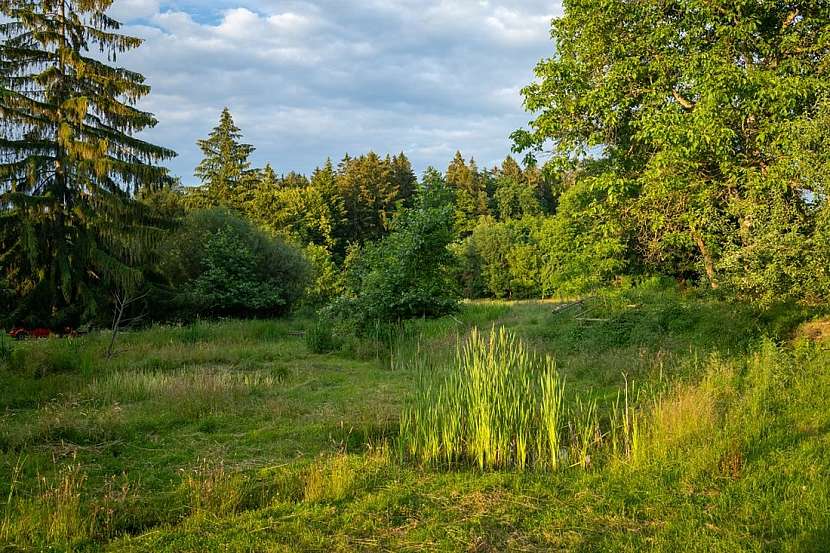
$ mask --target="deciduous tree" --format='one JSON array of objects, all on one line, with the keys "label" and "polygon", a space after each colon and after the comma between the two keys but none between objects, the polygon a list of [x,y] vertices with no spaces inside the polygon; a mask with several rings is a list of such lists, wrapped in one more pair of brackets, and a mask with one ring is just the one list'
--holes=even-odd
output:
[{"label": "deciduous tree", "polygon": [[[737,273],[755,270],[737,260],[747,250],[770,242],[770,232],[781,238],[797,226],[803,239],[810,231],[802,220],[823,198],[813,192],[826,181],[826,175],[815,180],[808,171],[793,171],[801,159],[825,160],[830,153],[816,149],[794,130],[817,118],[830,93],[830,5],[824,2],[764,0],[749,2],[698,0],[602,0],[565,0],[565,16],[554,20],[552,33],[557,53],[537,66],[538,81],[524,89],[525,105],[536,116],[529,129],[514,133],[517,149],[535,154],[550,148],[554,157],[568,159],[599,155],[607,160],[605,191],[613,197],[627,197],[628,208],[618,213],[635,232],[637,253],[648,270],[680,275],[691,267],[714,287]],[[762,206],[774,204],[782,208],[771,211]]]}]

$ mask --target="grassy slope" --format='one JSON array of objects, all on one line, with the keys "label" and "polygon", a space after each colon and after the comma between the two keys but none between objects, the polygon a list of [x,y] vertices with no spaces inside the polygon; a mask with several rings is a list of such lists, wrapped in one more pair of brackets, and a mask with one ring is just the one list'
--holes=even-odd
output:
[{"label": "grassy slope", "polygon": [[[670,291],[647,290],[592,301],[590,317],[610,320],[588,323],[552,313],[549,303],[467,305],[458,319],[413,323],[394,347],[394,371],[372,343],[350,343],[342,355],[313,355],[289,331],[304,328],[308,321],[227,322],[180,329],[158,328],[128,335],[112,362],[102,359],[105,337],[92,336],[73,343],[55,341],[27,344],[12,357],[16,370],[0,370],[0,550],[43,549],[137,551],[296,551],[367,550],[528,551],[574,550],[823,551],[830,539],[830,354],[811,342],[776,346],[761,336],[783,339],[802,314],[795,312],[762,313]],[[488,473],[401,465],[386,444],[394,441],[398,413],[416,379],[407,365],[415,355],[449,358],[457,337],[473,324],[485,327],[496,321],[508,325],[538,350],[555,353],[571,394],[593,392],[603,405],[614,399],[627,378],[639,387],[644,430],[638,455],[623,459],[598,450],[591,470],[567,469],[555,474]],[[25,375],[45,368],[64,370],[41,378]]]}]

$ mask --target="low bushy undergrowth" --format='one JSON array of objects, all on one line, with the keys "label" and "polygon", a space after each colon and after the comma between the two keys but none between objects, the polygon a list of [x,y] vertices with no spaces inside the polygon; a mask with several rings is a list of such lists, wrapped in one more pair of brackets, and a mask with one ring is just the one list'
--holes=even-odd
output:
[{"label": "low bushy undergrowth", "polygon": [[539,326],[526,329],[530,337],[556,344],[558,353],[589,352],[593,354],[607,351],[614,348],[645,347],[670,351],[688,351],[690,347],[697,350],[741,354],[752,348],[763,335],[780,341],[786,339],[795,327],[807,317],[807,311],[798,305],[779,306],[771,310],[761,310],[749,304],[724,302],[712,294],[696,289],[682,289],[672,279],[652,279],[633,285],[625,283],[618,288],[603,290],[566,309],[552,311]]},{"label": "low bushy undergrowth", "polygon": [[460,296],[453,281],[451,270],[455,260],[448,247],[452,240],[452,227],[448,208],[425,207],[409,210],[395,220],[391,233],[381,241],[350,250],[345,262],[345,292],[325,310],[328,316],[345,321],[360,332],[370,330],[377,322],[392,323],[422,317],[437,318],[457,311]]},{"label": "low bushy undergrowth", "polygon": [[190,318],[198,316],[269,316],[286,312],[302,297],[310,272],[309,264],[298,249],[278,239],[268,236],[245,220],[222,210],[208,210],[190,213],[173,235],[161,245],[159,269],[169,296],[154,298],[169,315]]}]

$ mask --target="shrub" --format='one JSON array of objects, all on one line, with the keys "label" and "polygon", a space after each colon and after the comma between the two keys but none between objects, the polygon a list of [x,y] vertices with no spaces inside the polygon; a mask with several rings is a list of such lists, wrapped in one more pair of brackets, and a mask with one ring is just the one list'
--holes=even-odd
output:
[{"label": "shrub", "polygon": [[594,209],[595,202],[604,201],[603,183],[597,180],[584,179],[565,192],[561,197],[559,208],[555,216],[544,221],[540,233],[540,249],[547,253],[542,271],[543,292],[547,295],[577,295],[605,286],[616,276],[625,273],[628,268],[626,258],[628,254],[623,232],[619,225]]},{"label": "shrub", "polygon": [[309,276],[309,265],[300,251],[278,239],[269,237],[244,220],[221,210],[193,212],[161,248],[159,268],[168,286],[173,290],[172,299],[174,310],[180,315],[194,316],[198,315],[213,316],[223,315],[238,316],[275,315],[289,310],[304,292]]},{"label": "shrub", "polygon": [[753,230],[740,246],[730,244],[718,264],[723,288],[734,296],[766,308],[785,302],[799,301],[815,305],[826,304],[830,294],[830,203],[826,203],[819,208],[811,206],[806,215],[783,201],[757,207],[751,219],[757,222]]},{"label": "shrub", "polygon": [[362,250],[352,250],[346,260],[346,293],[337,300],[331,308],[331,313],[363,330],[378,322],[391,322],[420,317],[437,317],[456,311],[459,298],[452,275],[455,258],[448,247],[453,238],[450,207],[424,207],[404,212],[395,222],[391,234],[379,242],[367,244]]},{"label": "shrub", "polygon": [[321,306],[337,297],[342,291],[342,280],[331,254],[325,247],[309,243],[304,250],[306,258],[310,264],[311,270],[310,283],[306,290],[303,303],[312,306]]},{"label": "shrub", "polygon": [[461,266],[459,278],[461,282],[466,296],[470,298],[485,297],[520,299],[539,297],[542,291],[541,272],[543,261],[543,251],[539,248],[538,235],[541,219],[534,217],[526,217],[522,219],[499,223],[489,219],[483,219],[459,248],[459,255]]}]

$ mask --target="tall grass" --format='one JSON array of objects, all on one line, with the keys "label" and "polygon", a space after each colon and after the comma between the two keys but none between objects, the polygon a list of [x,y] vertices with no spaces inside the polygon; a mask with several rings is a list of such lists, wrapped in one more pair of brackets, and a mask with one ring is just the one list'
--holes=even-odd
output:
[{"label": "tall grass", "polygon": [[236,399],[258,391],[267,391],[282,385],[285,376],[261,371],[250,371],[242,372],[219,369],[184,370],[180,369],[170,372],[148,371],[134,372],[116,371],[99,378],[93,379],[88,386],[87,395],[97,401],[107,404],[115,402],[128,403],[154,399],[162,399],[178,402],[181,407],[192,404],[227,404]]},{"label": "tall grass", "polygon": [[633,404],[634,387],[626,378],[624,390],[618,393],[616,400],[612,405],[609,423],[610,429],[607,437],[610,441],[613,456],[617,458],[637,460],[640,456],[642,448],[641,428],[642,424],[642,414],[635,410]]},{"label": "tall grass", "polygon": [[42,378],[52,374],[63,374],[80,372],[89,373],[93,365],[93,355],[84,346],[82,340],[66,339],[49,339],[38,342],[22,344],[17,347],[9,347],[8,351],[1,353],[7,357],[6,362],[9,368],[14,372],[31,377]]},{"label": "tall grass", "polygon": [[322,354],[331,353],[337,350],[339,345],[337,340],[330,325],[323,321],[317,321],[305,331],[305,338],[306,346],[309,352],[317,354]]},{"label": "tall grass", "polygon": [[81,470],[80,465],[72,464],[62,467],[56,478],[51,480],[41,476],[37,479],[38,491],[36,497],[20,497],[15,495],[14,485],[18,484],[22,465],[19,461],[13,476],[13,485],[6,502],[2,526],[0,530],[0,539],[7,544],[27,544],[31,545],[35,542],[58,543],[66,543],[87,538],[92,534],[94,520],[83,511],[81,492],[86,481],[86,476]]},{"label": "tall grass", "polygon": [[400,444],[403,454],[424,463],[452,465],[458,463],[470,463],[482,469],[545,467],[557,468],[560,463],[562,444],[564,386],[552,358],[538,356],[504,329],[494,327],[486,337],[474,328],[465,343],[459,346],[455,366],[447,371],[421,372],[415,398],[402,414]]},{"label": "tall grass", "polygon": [[484,336],[476,329],[457,347],[455,363],[435,364],[428,355],[421,356],[414,395],[402,412],[400,424],[399,453],[403,458],[425,464],[442,466],[471,465],[480,469],[555,470],[569,466],[587,469],[596,466],[598,459],[614,459],[625,464],[635,464],[661,454],[678,439],[669,439],[669,434],[680,437],[700,434],[702,428],[711,428],[711,394],[703,389],[693,398],[688,392],[660,393],[655,388],[639,389],[627,382],[613,403],[601,405],[591,393],[566,396],[565,384],[552,357],[535,354],[522,342],[502,328],[494,328]]},{"label": "tall grass", "polygon": [[[693,457],[703,467],[719,463],[735,473],[749,435],[760,435],[777,407],[773,398],[781,395],[781,383],[772,375],[798,366],[769,341],[749,358],[728,360],[713,354],[704,363],[702,379],[696,382],[679,381],[666,388],[662,383],[637,386],[627,380],[614,401],[600,404],[592,395],[566,394],[564,382],[552,358],[535,354],[503,328],[493,328],[487,335],[473,329],[466,340],[458,346],[454,363],[436,364],[425,355],[416,379],[415,393],[400,415],[399,454],[406,460],[441,467],[474,466],[481,470],[556,470],[564,467],[601,468],[605,463],[642,469],[658,462],[682,459],[688,464]],[[739,428],[723,429],[726,423]],[[821,425],[800,423],[811,428]]]},{"label": "tall grass", "polygon": [[243,503],[247,481],[245,475],[238,473],[228,473],[223,462],[217,463],[203,458],[196,467],[191,470],[183,470],[181,487],[187,499],[187,503],[193,515],[202,515],[225,516],[236,512]]},{"label": "tall grass", "polygon": [[3,333],[0,333],[0,365],[9,362],[12,356],[14,349],[13,343],[11,339]]},{"label": "tall grass", "polygon": [[3,518],[0,528],[0,540],[6,541],[10,540],[12,527],[12,515],[13,501],[15,497],[16,488],[19,483],[20,475],[23,467],[24,459],[19,457],[13,469],[10,481],[9,490],[4,507]]}]

